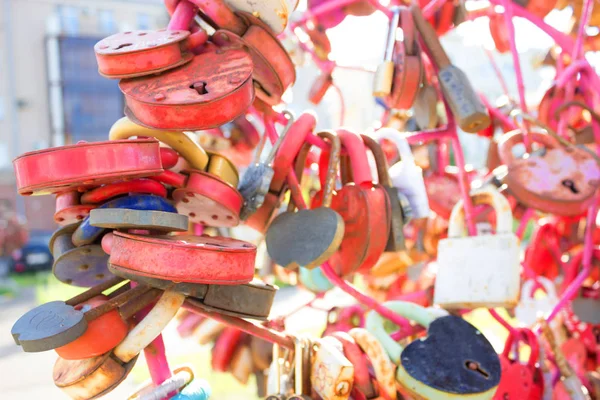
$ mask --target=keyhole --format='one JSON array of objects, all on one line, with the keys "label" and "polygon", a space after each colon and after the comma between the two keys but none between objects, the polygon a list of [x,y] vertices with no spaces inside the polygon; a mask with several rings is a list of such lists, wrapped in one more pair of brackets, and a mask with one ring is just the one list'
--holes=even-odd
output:
[{"label": "keyhole", "polygon": [[207,89],[206,88],[206,82],[196,82],[189,86],[189,88],[194,90],[200,95],[204,95],[208,93]]},{"label": "keyhole", "polygon": [[478,373],[484,377],[485,379],[489,379],[490,376],[489,373],[482,368],[479,363],[471,360],[467,360],[465,363],[465,367],[470,370]]},{"label": "keyhole", "polygon": [[569,189],[573,194],[578,194],[579,192],[580,191],[576,188],[575,183],[573,180],[569,179],[566,179],[560,182],[565,187]]},{"label": "keyhole", "polygon": [[115,48],[115,50],[119,50],[123,48],[128,47],[132,45],[131,43],[123,43],[125,44],[120,44],[119,46]]}]

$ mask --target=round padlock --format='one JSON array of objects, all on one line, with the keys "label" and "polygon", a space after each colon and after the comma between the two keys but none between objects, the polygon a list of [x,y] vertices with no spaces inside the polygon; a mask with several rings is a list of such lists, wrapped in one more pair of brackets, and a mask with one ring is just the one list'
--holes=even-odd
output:
[{"label": "round padlock", "polygon": [[118,84],[125,96],[127,105],[126,114],[129,118],[151,128],[169,130],[202,130],[222,125],[238,117],[252,104],[254,93],[251,76],[253,70],[251,57],[245,51],[234,49],[223,48],[204,52],[194,57],[192,61],[180,67],[157,76],[150,76],[123,80]]}]

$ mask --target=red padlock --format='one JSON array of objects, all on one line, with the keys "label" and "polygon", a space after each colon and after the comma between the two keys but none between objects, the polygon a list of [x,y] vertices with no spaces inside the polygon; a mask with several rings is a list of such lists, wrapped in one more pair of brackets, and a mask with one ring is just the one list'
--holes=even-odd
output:
[{"label": "red padlock", "polygon": [[246,51],[231,48],[221,48],[213,50],[208,50],[194,57],[192,61],[180,67],[157,76],[149,76],[123,80],[118,84],[125,96],[127,104],[126,114],[133,122],[152,128],[168,130],[202,130],[222,125],[234,119],[246,111],[254,99],[254,91],[251,76],[253,68],[251,58]]},{"label": "red padlock", "polygon": [[18,191],[20,195],[42,195],[89,188],[119,180],[157,175],[163,171],[158,141],[146,139],[88,143],[83,141],[77,144],[47,149],[26,153],[18,157],[13,161]]},{"label": "red padlock", "polygon": [[128,274],[181,282],[231,285],[248,283],[252,280],[254,273],[256,250],[256,246],[249,243],[229,238],[219,237],[177,236],[142,236],[115,231],[114,234],[109,262],[110,269],[117,273],[121,271]]},{"label": "red padlock", "polygon": [[[522,365],[517,358],[513,360],[509,356],[515,342],[520,340],[510,333],[505,345],[504,350],[500,357],[502,371],[500,383],[493,400],[513,400],[528,399],[533,386],[533,373],[536,368],[535,365],[539,356],[539,348],[536,343],[530,343],[531,348],[531,352],[527,365]],[[522,329],[515,330],[516,335],[523,335]]]},{"label": "red padlock", "polygon": [[65,226],[79,222],[89,215],[90,211],[96,207],[95,205],[85,204],[81,204],[80,199],[80,193],[77,191],[68,191],[56,195],[56,202],[54,220],[59,226]]},{"label": "red padlock", "polygon": [[103,77],[121,79],[156,74],[172,69],[191,61],[193,57],[192,49],[206,42],[207,38],[206,32],[202,30],[190,35],[189,31],[161,29],[157,31],[148,30],[128,31],[115,34],[99,41],[94,47],[99,72]]},{"label": "red padlock", "polygon": [[167,191],[165,187],[160,183],[154,180],[142,178],[133,180],[107,184],[91,190],[82,194],[81,198],[81,202],[85,204],[95,204],[102,203],[110,199],[130,193],[150,194],[162,197],[166,197]]}]

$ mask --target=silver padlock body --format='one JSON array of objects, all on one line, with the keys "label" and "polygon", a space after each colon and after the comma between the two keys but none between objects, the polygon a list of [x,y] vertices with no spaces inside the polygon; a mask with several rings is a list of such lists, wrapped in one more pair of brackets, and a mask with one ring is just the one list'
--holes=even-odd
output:
[{"label": "silver padlock body", "polygon": [[434,303],[446,309],[463,309],[503,307],[512,308],[519,302],[520,273],[519,240],[513,233],[508,234],[485,235],[469,237],[451,238],[440,240],[438,247],[438,263],[439,267],[435,283]]}]

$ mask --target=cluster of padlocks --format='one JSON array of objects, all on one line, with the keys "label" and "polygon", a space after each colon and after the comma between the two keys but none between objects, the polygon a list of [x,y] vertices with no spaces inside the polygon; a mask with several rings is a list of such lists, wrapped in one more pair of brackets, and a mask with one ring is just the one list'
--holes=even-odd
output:
[{"label": "cluster of padlocks", "polygon": [[[86,290],[71,299],[43,304],[23,315],[11,329],[15,340],[26,352],[56,351],[53,382],[74,400],[105,396],[125,379],[143,350],[154,382],[132,395],[131,399],[208,399],[211,386],[186,367],[168,371],[160,333],[179,312],[179,334],[213,346],[212,368],[246,383],[254,373],[259,397],[271,399],[469,399],[526,400],[600,399],[600,230],[596,228],[600,179],[598,93],[600,80],[584,55],[596,45],[584,29],[599,19],[593,1],[497,0],[467,9],[463,1],[380,2],[376,0],[308,0],[306,12],[292,14],[298,5],[295,0],[164,0],[171,19],[165,30],[119,32],[94,45],[100,75],[118,81],[126,100],[125,117],[115,122],[104,142],[74,144],[24,154],[13,161],[20,195],[55,195],[55,220],[59,227],[50,241],[56,279]],[[309,110],[297,116],[282,109],[282,95],[296,82],[293,57],[311,57],[321,72],[310,90],[310,101],[317,105],[335,82],[327,31],[349,16],[369,16],[377,11],[389,16],[389,37],[378,39],[386,53],[374,76],[373,95],[385,110],[380,128],[358,133],[348,126],[316,131],[317,116]],[[520,98],[495,104],[476,92],[466,75],[452,63],[438,39],[463,21],[486,17],[498,52],[512,52]],[[336,287],[356,298],[356,304],[328,309],[327,326],[321,338],[298,334],[286,328],[286,316],[269,317],[277,289],[273,279],[323,296]],[[530,20],[553,38],[561,51],[551,51],[544,62],[556,67],[556,80],[532,112],[526,104],[513,23],[515,15]],[[490,139],[487,169],[474,170],[466,168],[456,129]],[[469,317],[474,309],[487,309],[509,336],[500,355]],[[555,8],[571,7],[580,22],[571,35],[545,25],[543,17]],[[239,224],[260,232],[271,268],[257,268],[257,244],[233,237]],[[529,241],[521,242],[529,224],[536,226]]]}]

